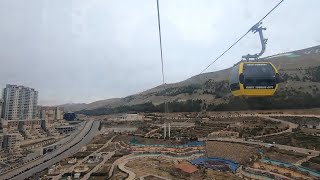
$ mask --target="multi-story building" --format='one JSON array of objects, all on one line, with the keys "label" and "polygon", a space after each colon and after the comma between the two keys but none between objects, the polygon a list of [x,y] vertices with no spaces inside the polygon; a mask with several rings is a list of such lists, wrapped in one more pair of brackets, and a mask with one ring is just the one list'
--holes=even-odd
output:
[{"label": "multi-story building", "polygon": [[[2,133],[0,133],[0,152],[2,150],[3,139],[4,137]],[[0,159],[2,159],[0,158]],[[1,161],[1,160],[0,161]]]},{"label": "multi-story building", "polygon": [[20,140],[21,136],[21,135],[16,133],[14,134],[8,134],[4,135],[3,140],[3,149],[4,149],[10,152],[11,151],[13,151],[19,148],[21,139]]},{"label": "multi-story building", "polygon": [[40,119],[47,120],[49,123],[53,121],[58,121],[63,119],[63,108],[59,107],[40,107]]},{"label": "multi-story building", "polygon": [[35,89],[23,86],[11,85],[7,84],[3,91],[2,96],[2,125],[4,134],[3,141],[3,149],[9,151],[13,151],[18,149],[21,141],[24,139],[30,138],[33,134],[27,130],[31,127],[35,127],[39,120],[36,116],[37,114],[37,109],[38,93]]},{"label": "multi-story building", "polygon": [[14,85],[11,85],[7,84],[3,91],[3,118],[8,121],[13,120],[29,120],[34,119],[36,118],[36,114],[38,97],[38,93],[35,89],[27,87]]},{"label": "multi-story building", "polygon": [[0,120],[2,117],[2,106],[3,102],[1,98],[0,100]]},{"label": "multi-story building", "polygon": [[41,127],[49,134],[47,135],[56,136],[60,135],[60,132],[55,128],[61,125],[61,121],[63,121],[63,108],[59,107],[40,107],[39,110],[39,116],[42,122]]}]

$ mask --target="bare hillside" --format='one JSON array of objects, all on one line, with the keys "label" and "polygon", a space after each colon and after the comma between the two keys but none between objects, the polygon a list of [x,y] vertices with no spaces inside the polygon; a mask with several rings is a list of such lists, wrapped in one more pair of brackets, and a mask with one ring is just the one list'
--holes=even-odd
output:
[{"label": "bare hillside", "polygon": [[[214,72],[206,73],[192,77],[184,81],[166,85],[166,90],[161,86],[150,89],[138,94],[129,96],[124,98],[120,98],[103,100],[91,103],[84,106],[81,106],[82,110],[91,110],[107,108],[113,108],[121,106],[129,106],[151,102],[152,104],[157,105],[163,103],[164,97],[171,102],[185,102],[189,100],[201,100],[202,106],[215,105],[227,103],[232,99],[228,86],[228,79],[230,68]],[[263,60],[273,62],[278,69],[282,78],[282,82],[280,85],[279,91],[277,92],[278,96],[283,96],[283,98],[288,98],[286,93],[307,94],[314,96],[320,93],[320,46],[319,46],[309,48],[291,52],[285,53],[263,58]]]}]

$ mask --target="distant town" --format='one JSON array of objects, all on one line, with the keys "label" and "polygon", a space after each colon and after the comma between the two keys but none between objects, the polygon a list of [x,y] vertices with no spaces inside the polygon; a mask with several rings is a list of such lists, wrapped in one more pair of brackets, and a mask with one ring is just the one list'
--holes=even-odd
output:
[{"label": "distant town", "polygon": [[0,101],[1,126],[0,133],[0,151],[1,149],[0,160],[1,164],[0,173],[2,173],[29,162],[38,158],[55,149],[58,144],[58,141],[67,137],[71,133],[77,130],[81,127],[81,123],[76,118],[74,113],[64,112],[63,108],[59,107],[52,107],[38,106],[38,92],[33,88],[16,85],[11,85],[7,84],[3,91],[2,99]]},{"label": "distant town", "polygon": [[210,179],[214,177],[219,179],[320,179],[320,166],[319,162],[320,146],[320,113],[319,109],[301,110],[237,111],[214,112],[144,113],[127,113],[96,116],[90,116],[64,111],[63,107],[52,107],[38,106],[38,92],[33,88],[17,85],[8,85],[4,88],[1,103],[1,132],[0,136],[1,154],[0,164],[1,168],[0,179],[137,179]]}]

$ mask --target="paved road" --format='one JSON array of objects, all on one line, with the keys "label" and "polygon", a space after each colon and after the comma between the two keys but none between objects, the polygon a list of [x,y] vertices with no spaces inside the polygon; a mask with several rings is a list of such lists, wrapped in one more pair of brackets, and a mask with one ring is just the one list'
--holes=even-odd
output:
[{"label": "paved road", "polygon": [[[320,155],[320,151],[313,150],[302,148],[290,146],[277,144],[272,144],[260,142],[251,141],[247,141],[244,139],[239,138],[235,139],[229,138],[218,138],[214,139],[210,139],[210,140],[226,142],[234,142],[238,143],[253,144],[268,147],[273,146],[278,148],[281,149],[291,151],[289,150],[296,152],[304,154],[317,156]],[[204,140],[206,140],[205,137]]]},{"label": "paved road", "polygon": [[320,118],[320,115],[308,114],[259,114],[259,116],[271,116],[286,117],[284,116],[291,117],[313,117]]},{"label": "paved road", "polygon": [[[245,176],[241,178],[247,177],[248,178],[256,179],[269,180],[273,180],[273,179],[268,177],[256,174],[251,173],[244,171],[243,170],[241,165],[237,170],[239,174],[240,173],[243,176]],[[285,179],[289,179],[289,178],[283,175],[279,174],[264,170],[256,169],[247,167],[248,170],[252,170],[258,172],[262,173],[260,174],[266,173],[271,174],[278,178]]]},{"label": "paved road", "polygon": [[101,162],[97,165],[89,172],[80,180],[88,180],[90,178],[91,174],[95,172],[104,165],[106,161],[110,159],[115,153],[115,151],[111,152],[110,151],[107,155],[103,155],[103,161]]},{"label": "paved road", "polygon": [[98,126],[99,128],[100,122],[98,121],[88,121],[82,131],[68,143],[67,143],[63,145],[58,149],[52,152],[41,158],[29,163],[18,169],[15,169],[11,171],[0,176],[0,179],[8,179],[19,180],[27,178],[49,167],[58,162],[64,158],[69,156],[78,151],[81,147],[89,142],[95,136],[98,131]]},{"label": "paved road", "polygon": [[118,167],[119,169],[129,175],[128,176],[126,179],[127,180],[134,180],[136,176],[137,175],[133,172],[125,168],[125,164],[129,161],[127,160],[123,162],[122,161],[119,165],[118,163]]},{"label": "paved road", "polygon": [[294,164],[298,166],[305,162],[306,162],[312,158],[316,156],[308,156],[305,158],[301,159],[295,163]]},{"label": "paved road", "polygon": [[253,113],[255,114],[235,114],[230,117],[258,117],[256,116],[265,117],[271,117],[269,116],[278,117],[313,117],[320,118],[320,115],[310,114],[259,114]]},{"label": "paved road", "polygon": [[293,129],[298,127],[298,125],[290,122],[278,119],[273,118],[266,116],[261,116],[262,118],[267,119],[273,121],[280,122],[284,124],[288,125],[288,129],[277,133],[268,134],[260,136],[254,136],[254,138],[265,137],[269,136],[278,135],[285,133],[292,132],[292,128]]}]

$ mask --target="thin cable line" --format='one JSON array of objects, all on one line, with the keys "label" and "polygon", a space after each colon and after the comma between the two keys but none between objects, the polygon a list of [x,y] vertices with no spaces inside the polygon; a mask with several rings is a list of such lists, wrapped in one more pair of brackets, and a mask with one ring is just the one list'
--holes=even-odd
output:
[{"label": "thin cable line", "polygon": [[205,71],[218,60],[225,54],[233,47],[248,34],[255,25],[262,22],[270,13],[271,15],[271,11],[272,13],[274,9],[275,10],[284,0],[282,0],[275,6],[263,17],[253,26],[242,36],[234,43],[226,50],[220,55],[212,62],[204,69],[199,73],[201,74]]},{"label": "thin cable line", "polygon": [[[159,35],[160,49],[161,64],[162,68],[162,82],[164,90],[164,93],[166,89],[165,80],[164,67],[163,54],[162,41],[161,30],[161,26],[159,4],[159,0],[157,0],[157,8],[158,24]],[[164,96],[164,113],[166,114],[168,110],[167,103],[165,95]]]}]

